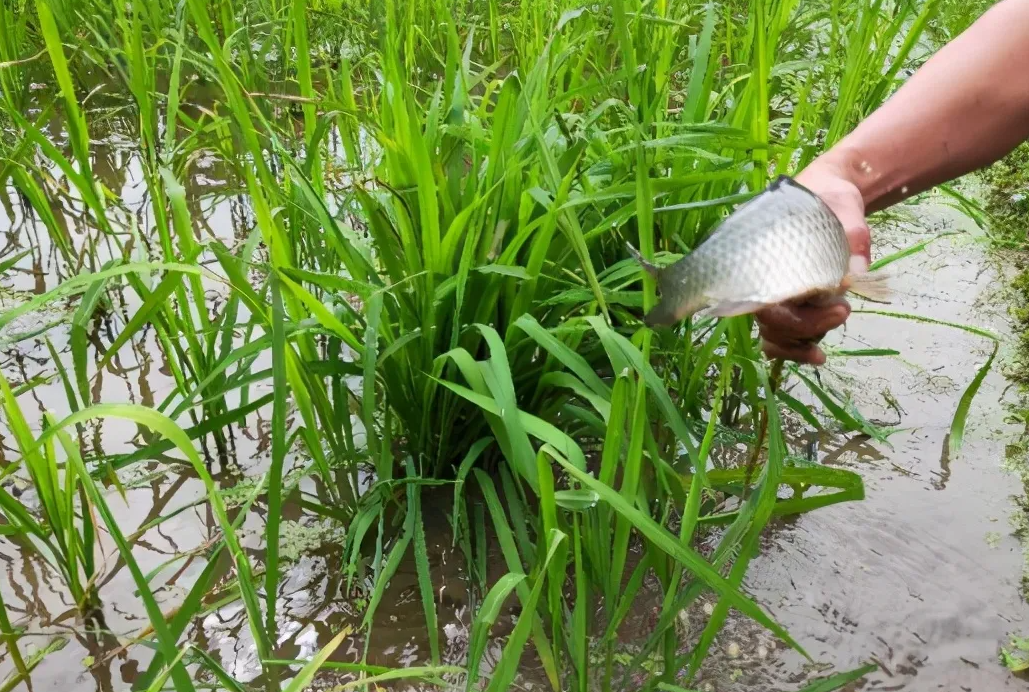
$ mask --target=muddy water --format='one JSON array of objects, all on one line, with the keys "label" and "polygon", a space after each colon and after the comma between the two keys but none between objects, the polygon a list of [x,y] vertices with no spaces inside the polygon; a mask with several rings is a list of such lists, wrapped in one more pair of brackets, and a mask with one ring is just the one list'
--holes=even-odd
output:
[{"label": "muddy water", "polygon": [[[822,380],[853,392],[857,408],[868,417],[903,428],[889,437],[890,446],[860,438],[820,437],[820,461],[856,469],[865,479],[867,500],[819,510],[777,529],[748,576],[747,585],[818,659],[844,669],[870,661],[879,665],[866,688],[886,690],[974,690],[1029,689],[998,663],[998,649],[1010,633],[1029,632],[1029,611],[1019,594],[1023,563],[1019,541],[1012,535],[1013,495],[1022,494],[1017,479],[1003,470],[1008,445],[1015,441],[1020,429],[1005,422],[1005,381],[996,367],[986,378],[970,412],[964,444],[959,453],[950,453],[948,434],[958,399],[992,349],[988,340],[952,328],[868,314],[854,314],[845,333],[833,336],[839,348],[887,347],[900,351],[899,358],[855,358],[823,369]],[[884,230],[875,237],[883,254],[940,231],[967,230],[969,235],[942,239],[922,253],[893,264],[895,295],[892,306],[861,305],[962,323],[1006,334],[1003,267],[990,261],[967,218],[930,200],[913,211],[919,219],[904,232]],[[792,656],[780,658],[777,677],[788,676],[798,661]]]},{"label": "muddy water", "polygon": [[[58,573],[36,554],[0,540],[0,589],[14,621],[24,629],[23,652],[28,653],[60,638],[65,647],[49,655],[33,675],[33,689],[122,690],[139,678],[151,658],[146,647],[128,645],[150,624],[134,584],[111,539],[101,537],[103,623],[82,622]],[[165,613],[178,605],[206,564],[206,550],[221,532],[206,505],[195,505],[205,492],[196,475],[169,457],[131,467],[119,474],[127,489],[125,501],[111,488],[107,498],[119,526],[127,534],[162,517],[171,516],[137,540],[135,556]],[[279,586],[277,658],[308,659],[344,628],[359,631],[373,583],[367,568],[351,584],[342,579],[341,529],[305,511],[294,501],[284,505],[282,558],[288,566]],[[7,326],[0,335],[0,368],[13,384],[47,378],[19,400],[32,428],[38,431],[44,410],[60,419],[71,411],[42,335],[23,337],[52,322],[67,321],[76,303],[58,301]],[[8,189],[0,207],[0,244],[4,253],[31,250],[0,285],[0,311],[55,288],[64,279],[57,247],[13,189]],[[371,665],[401,667],[422,662],[429,655],[414,568],[404,562],[380,606],[366,661]],[[442,511],[434,513],[428,500],[427,546],[438,590],[443,662],[460,666],[465,660],[470,617],[465,578]],[[175,384],[151,329],[95,377],[90,386],[91,402],[126,402],[154,407],[175,391]],[[143,172],[131,141],[94,126],[95,171],[100,181],[120,198],[121,207],[109,212],[118,225],[147,227],[150,222]],[[202,174],[192,179],[187,193],[192,217],[200,221],[201,232],[233,246],[248,235],[253,224],[222,169],[201,163]],[[207,612],[189,632],[190,639],[214,656],[235,679],[251,682],[261,671],[240,601]],[[242,501],[270,462],[270,408],[265,406],[232,431],[232,455],[210,466],[216,482]],[[146,446],[154,439],[146,429],[115,420],[85,425],[79,440],[85,457],[126,453]],[[98,236],[75,197],[62,193],[60,171],[51,171],[54,205],[76,250],[92,245]],[[116,313],[89,324],[91,371],[126,320]],[[267,512],[257,504],[242,527],[243,544],[259,570]],[[365,639],[356,635],[337,650],[334,660],[358,663],[364,655]],[[53,347],[70,364],[70,334],[63,324],[45,332]],[[5,420],[0,417],[0,466],[19,456]],[[5,481],[30,509],[39,505],[29,483],[10,478]],[[120,254],[116,247],[100,241],[94,254],[99,266]],[[331,504],[323,489],[306,479],[299,490],[321,503]],[[0,676],[6,676],[13,667],[5,651],[0,657]],[[251,401],[271,392],[268,384],[251,388]],[[488,647],[484,671],[499,653],[500,643]],[[308,460],[287,458],[287,468],[300,469]],[[501,636],[510,630],[503,618],[495,630]],[[219,579],[229,573],[223,556]],[[60,127],[51,132],[60,141]],[[271,364],[256,362],[257,370]]]},{"label": "muddy water", "polygon": [[[997,650],[1010,633],[1029,633],[1029,611],[1019,596],[1023,559],[1009,522],[1010,496],[1021,491],[1014,476],[1001,470],[1007,448],[1020,431],[1005,422],[1003,377],[991,372],[972,406],[964,449],[950,455],[946,436],[960,395],[990,351],[986,340],[948,327],[856,313],[846,331],[830,338],[840,348],[890,347],[902,352],[899,358],[835,359],[820,372],[824,382],[854,393],[856,406],[868,417],[903,427],[886,444],[830,432],[818,436],[818,460],[858,470],[866,480],[867,500],[828,508],[774,527],[746,585],[819,661],[842,670],[872,660],[880,666],[865,688],[887,690],[975,690],[1028,689],[997,663]],[[37,557],[0,542],[3,597],[33,643],[64,636],[69,644],[47,658],[34,676],[34,689],[119,690],[134,681],[150,659],[143,646],[122,649],[148,622],[129,575],[109,540],[104,540],[103,632],[78,620],[56,573]],[[203,494],[200,482],[180,468],[154,462],[126,473],[127,503],[112,492],[108,500],[125,531],[185,508],[139,539],[136,555],[144,572],[155,571],[156,594],[164,610],[174,607],[206,564],[201,549],[218,534],[216,523],[204,506],[191,506]],[[280,587],[280,658],[308,658],[344,625],[358,630],[371,578],[347,585],[340,576],[339,533],[292,503],[285,510],[285,557],[291,565]],[[890,310],[967,323],[1005,333],[1001,274],[975,240],[966,235],[942,241],[895,265],[897,297]],[[733,622],[717,643],[719,648],[699,682],[705,690],[795,689],[808,670],[800,659],[745,622]],[[367,657],[370,664],[397,666],[425,663],[428,653],[414,571],[403,566],[381,608]],[[58,261],[43,229],[12,196],[0,212],[2,242],[34,250],[0,292],[0,309],[58,284]],[[151,332],[102,372],[92,389],[94,401],[156,404],[174,389]],[[471,615],[458,553],[446,545],[447,527],[441,518],[438,531],[429,530],[431,558],[437,577],[444,662],[463,663]],[[237,678],[251,681],[258,673],[255,653],[239,603],[209,613],[191,635]],[[211,168],[190,187],[194,218],[205,219],[204,230],[228,242],[244,237],[249,224],[222,172]],[[114,138],[98,150],[97,174],[125,200],[121,218],[146,224],[145,184],[130,145]],[[259,411],[234,433],[235,455],[212,469],[222,486],[247,491],[246,478],[267,468],[269,411]],[[910,245],[928,233],[971,228],[959,213],[925,204],[917,209],[917,222],[877,235],[881,253]],[[12,383],[55,374],[45,342],[36,337],[2,346],[0,366]],[[85,427],[80,440],[86,453],[120,453],[146,445],[147,433],[133,425],[110,421]],[[55,378],[21,399],[35,425],[40,411],[69,412],[62,384]],[[77,247],[95,234],[81,219],[81,206],[69,199],[62,203],[63,218]],[[258,507],[245,524],[246,544],[256,560],[266,517]],[[5,338],[68,312],[68,305],[54,304],[42,314],[5,329]],[[355,635],[333,658],[360,661],[366,642]],[[108,344],[123,322],[95,324],[94,346]],[[14,457],[6,424],[0,420],[0,462]],[[68,351],[68,332],[56,328],[47,333],[58,352]],[[645,634],[649,613],[643,608],[633,620]],[[534,672],[526,669],[523,684],[530,688]],[[30,507],[35,500],[30,489],[21,496]],[[303,490],[317,496],[322,490],[307,484]],[[487,655],[486,669],[497,652],[498,644]],[[252,399],[269,391],[256,386]]]},{"label": "muddy water", "polygon": [[[1005,311],[1005,264],[986,252],[977,228],[965,217],[931,198],[902,210],[908,221],[880,226],[873,230],[878,257],[942,233],[961,230],[962,236],[941,238],[924,252],[891,264],[895,294],[889,306],[854,301],[855,312],[845,329],[826,338],[826,345],[841,350],[892,348],[901,354],[892,358],[833,358],[819,371],[822,384],[849,394],[854,407],[875,424],[896,428],[885,444],[854,433],[824,432],[795,435],[788,442],[796,455],[814,449],[819,463],[854,470],[864,478],[867,499],[826,508],[772,524],[746,578],[745,587],[801,643],[816,662],[813,666],[749,621],[731,618],[699,676],[697,688],[714,692],[800,689],[811,675],[875,664],[878,670],[850,689],[988,692],[995,690],[1029,690],[1029,682],[1015,677],[998,661],[999,650],[1011,634],[1029,633],[1029,608],[1021,597],[1023,552],[1014,532],[1019,515],[1012,500],[1023,493],[1018,478],[1004,469],[1022,428],[1007,422],[1008,386],[997,365],[986,377],[972,405],[961,450],[949,451],[949,429],[960,397],[992,350],[991,341],[950,327],[859,313],[861,309],[887,310],[973,326],[1010,337]],[[698,636],[713,602],[709,600],[690,612],[688,631]],[[628,638],[645,637],[653,620],[638,611]],[[813,404],[800,385],[792,394]],[[713,546],[721,535],[715,532],[706,539]]]}]

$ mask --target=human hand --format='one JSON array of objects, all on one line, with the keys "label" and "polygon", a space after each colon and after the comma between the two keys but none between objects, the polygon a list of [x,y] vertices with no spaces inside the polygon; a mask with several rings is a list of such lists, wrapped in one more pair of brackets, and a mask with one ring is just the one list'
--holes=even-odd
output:
[{"label": "human hand", "polygon": [[[820,365],[825,362],[825,353],[816,345],[828,332],[841,326],[850,315],[850,305],[841,295],[816,303],[785,303],[768,307],[756,313],[764,352],[770,358],[782,358],[801,363]],[[851,252],[850,272],[857,273],[867,272],[870,262],[870,231],[865,218],[865,206],[861,192],[855,184],[842,175],[840,169],[830,163],[817,159],[796,176],[796,180],[823,199],[841,220],[849,241]]]}]

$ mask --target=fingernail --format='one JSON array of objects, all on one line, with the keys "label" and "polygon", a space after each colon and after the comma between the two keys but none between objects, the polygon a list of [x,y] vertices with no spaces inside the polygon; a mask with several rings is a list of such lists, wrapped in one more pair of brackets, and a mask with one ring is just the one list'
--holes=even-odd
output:
[{"label": "fingernail", "polygon": [[849,263],[849,269],[851,273],[864,273],[868,271],[869,262],[863,255],[851,255]]}]

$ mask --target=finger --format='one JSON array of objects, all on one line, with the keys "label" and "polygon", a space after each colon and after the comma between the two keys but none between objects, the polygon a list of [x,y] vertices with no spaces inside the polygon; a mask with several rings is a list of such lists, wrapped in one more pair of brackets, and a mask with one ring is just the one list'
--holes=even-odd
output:
[{"label": "finger", "polygon": [[834,198],[830,204],[844,228],[848,241],[852,257],[850,271],[859,273],[866,271],[871,261],[870,253],[871,241],[871,235],[859,193],[855,190],[855,197],[845,196]]},{"label": "finger", "polygon": [[786,346],[762,340],[762,349],[769,359],[783,359],[804,364],[821,365],[825,363],[826,357],[823,351],[816,345],[812,343],[802,345]]},{"label": "finger", "polygon": [[846,322],[850,314],[850,305],[845,299],[837,297],[825,304],[817,306],[793,305],[775,305],[764,309],[756,315],[761,336],[767,340],[784,343],[796,340],[810,339],[837,328]]},{"label": "finger", "polygon": [[846,233],[851,252],[850,271],[856,273],[866,272],[871,262],[870,249],[871,244],[870,229],[862,216],[859,221],[853,224],[845,224]]}]

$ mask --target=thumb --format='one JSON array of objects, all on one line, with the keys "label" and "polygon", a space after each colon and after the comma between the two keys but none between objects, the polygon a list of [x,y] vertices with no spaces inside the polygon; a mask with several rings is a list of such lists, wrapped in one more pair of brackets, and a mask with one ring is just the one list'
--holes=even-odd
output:
[{"label": "thumb", "polygon": [[861,273],[868,271],[871,262],[870,251],[871,240],[870,235],[870,229],[862,216],[857,223],[849,224],[844,220],[844,227],[851,251],[850,272]]},{"label": "thumb", "polygon": [[838,180],[832,180],[826,184],[829,190],[823,194],[823,199],[836,215],[843,227],[847,238],[851,254],[849,270],[853,273],[865,273],[871,263],[871,232],[866,219],[864,203],[860,192],[854,185]]},{"label": "thumb", "polygon": [[870,250],[871,242],[871,234],[861,203],[838,204],[834,210],[844,228],[851,254],[850,271],[856,273],[866,272],[871,262]]}]

